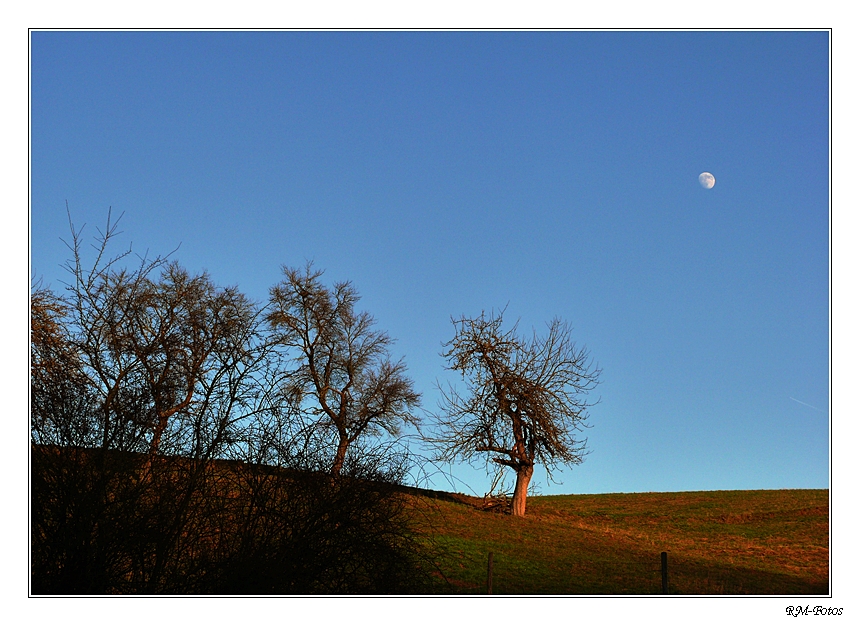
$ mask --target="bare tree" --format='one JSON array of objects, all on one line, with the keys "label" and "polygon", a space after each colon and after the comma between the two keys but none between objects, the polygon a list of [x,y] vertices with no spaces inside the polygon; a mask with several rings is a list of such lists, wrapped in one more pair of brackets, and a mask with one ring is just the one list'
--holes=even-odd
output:
[{"label": "bare tree", "polygon": [[588,417],[587,410],[590,405],[583,397],[599,383],[600,370],[594,367],[586,349],[576,347],[572,340],[570,326],[555,318],[548,325],[548,335],[540,338],[535,332],[531,338],[519,337],[516,324],[508,332],[502,329],[502,314],[483,314],[479,317],[452,319],[456,332],[443,355],[449,362],[449,369],[460,372],[467,385],[468,392],[462,395],[453,385],[442,391],[439,437],[435,438],[443,460],[484,458],[488,468],[490,463],[515,470],[516,480],[510,512],[516,516],[524,516],[529,485],[536,464],[544,465],[549,473],[560,464],[580,464],[584,458],[586,441],[577,438]]},{"label": "bare tree", "polygon": [[88,388],[81,361],[65,325],[69,308],[62,299],[47,288],[37,285],[31,293],[30,315],[31,323],[31,395],[31,415],[34,443],[41,444],[71,446],[94,445],[93,434],[94,397]]},{"label": "bare tree", "polygon": [[247,300],[235,287],[217,288],[205,273],[195,275],[163,257],[135,260],[128,253],[108,254],[109,243],[118,233],[109,215],[106,229],[95,238],[95,261],[86,262],[80,232],[72,226],[70,275],[64,295],[36,285],[31,294],[31,582],[36,594],[170,593],[402,593],[420,588],[426,582],[420,566],[425,549],[412,526],[411,509],[399,486],[408,470],[409,456],[370,446],[338,459],[341,481],[329,477],[331,443],[302,422],[300,394],[315,392],[307,372],[318,367],[330,389],[339,384],[337,399],[322,395],[351,444],[374,428],[395,431],[398,419],[412,420],[407,409],[419,401],[401,365],[387,359],[388,336],[372,329],[372,319],[351,309],[357,297],[348,284],[337,286],[325,318],[327,290],[317,284],[320,301],[304,300],[300,311],[320,324],[311,362],[292,373],[294,352],[273,340],[296,336],[285,327],[270,325],[263,308]]},{"label": "bare tree", "polygon": [[101,448],[145,452],[151,455],[178,454],[209,458],[224,443],[231,425],[255,409],[255,375],[267,352],[261,335],[259,310],[234,287],[217,288],[206,273],[192,275],[176,262],[169,262],[165,257],[141,258],[133,269],[122,266],[130,251],[109,258],[107,248],[117,233],[117,222],[112,222],[109,214],[106,229],[96,238],[94,263],[85,266],[80,233],[72,225],[71,259],[66,267],[71,275],[66,295],[50,310],[66,314],[62,320],[68,346],[99,407],[98,428]]},{"label": "bare tree", "polygon": [[337,475],[341,472],[350,446],[364,435],[386,433],[397,434],[401,423],[418,423],[412,409],[419,404],[420,394],[414,391],[412,381],[406,375],[404,361],[392,362],[388,353],[392,341],[386,333],[373,328],[375,321],[369,313],[354,311],[359,295],[350,282],[338,282],[330,289],[321,282],[322,270],[314,270],[310,262],[304,269],[284,268],[284,279],[271,290],[269,321],[276,334],[275,341],[295,352],[298,367],[292,375],[286,392],[294,405],[301,408],[313,427],[335,432],[336,448],[330,473]]},{"label": "bare tree", "polygon": [[201,495],[211,478],[211,460],[225,455],[239,441],[249,417],[270,408],[261,380],[266,374],[268,354],[259,309],[234,288],[217,288],[206,274],[193,275],[165,257],[132,259],[129,251],[112,256],[108,248],[119,231],[109,215],[106,229],[96,236],[94,261],[86,262],[80,231],[71,226],[69,277],[63,296],[37,286],[31,296],[31,406],[34,573],[39,563],[41,585],[99,593],[129,588],[152,592],[164,588],[165,581],[176,577],[190,537],[189,524],[200,516]]}]

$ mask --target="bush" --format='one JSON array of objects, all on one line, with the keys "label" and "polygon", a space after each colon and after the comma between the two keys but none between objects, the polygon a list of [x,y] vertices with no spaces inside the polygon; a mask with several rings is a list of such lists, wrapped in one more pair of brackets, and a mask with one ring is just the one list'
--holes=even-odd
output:
[{"label": "bush", "polygon": [[340,478],[306,468],[283,468],[223,461],[200,463],[184,458],[158,458],[92,449],[34,446],[32,452],[32,588],[33,594],[368,594],[419,593],[425,584],[420,563],[423,547],[413,532],[405,495],[399,490],[400,468],[349,463]]}]

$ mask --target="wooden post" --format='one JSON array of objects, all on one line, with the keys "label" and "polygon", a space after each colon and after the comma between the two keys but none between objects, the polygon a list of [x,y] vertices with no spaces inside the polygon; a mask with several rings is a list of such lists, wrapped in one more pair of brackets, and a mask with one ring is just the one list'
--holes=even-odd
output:
[{"label": "wooden post", "polygon": [[494,555],[492,551],[490,551],[488,557],[487,582],[487,594],[492,596],[493,565],[493,559]]},{"label": "wooden post", "polygon": [[668,575],[667,556],[667,552],[663,551],[661,554],[661,562],[662,594],[668,594]]}]

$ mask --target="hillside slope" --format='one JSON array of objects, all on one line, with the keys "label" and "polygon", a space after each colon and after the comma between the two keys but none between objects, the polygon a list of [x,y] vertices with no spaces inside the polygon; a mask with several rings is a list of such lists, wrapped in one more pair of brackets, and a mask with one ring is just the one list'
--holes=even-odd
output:
[{"label": "hillside slope", "polygon": [[829,495],[827,490],[776,490],[772,491],[728,491],[555,496],[531,497],[526,519],[479,510],[468,497],[450,495],[415,502],[424,531],[438,551],[438,594],[486,594],[488,552],[494,552],[493,592],[497,594],[587,594],[640,595],[661,593],[660,552],[667,551],[670,594],[705,594],[810,595],[829,593]]}]

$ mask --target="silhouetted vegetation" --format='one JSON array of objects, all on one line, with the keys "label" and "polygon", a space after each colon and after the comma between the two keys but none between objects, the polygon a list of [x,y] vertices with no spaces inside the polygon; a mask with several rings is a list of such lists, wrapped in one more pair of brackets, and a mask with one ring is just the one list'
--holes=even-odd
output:
[{"label": "silhouetted vegetation", "polygon": [[426,553],[413,529],[411,512],[398,488],[402,467],[347,463],[338,481],[318,469],[290,469],[222,461],[203,463],[179,457],[159,457],[83,448],[52,448],[36,446],[32,455],[32,592],[38,594],[212,594],[415,593],[422,589],[421,555]]},{"label": "silhouetted vegetation", "polygon": [[[218,288],[205,273],[194,275],[167,258],[141,258],[129,269],[130,251],[110,257],[109,244],[118,232],[109,215],[106,230],[97,237],[94,262],[85,265],[80,233],[71,227],[69,281],[62,295],[38,285],[31,294],[31,590],[37,594],[228,594],[397,593],[419,591],[425,578],[419,561],[427,550],[414,534],[410,511],[397,487],[408,470],[408,456],[360,437],[376,424],[388,429],[389,409],[398,417],[418,400],[402,365],[379,359],[389,341],[384,332],[366,332],[372,318],[351,312],[357,295],[350,285],[339,287],[349,303],[337,309],[337,321],[319,320],[313,336],[355,348],[341,333],[360,337],[368,352],[342,371],[336,349],[323,366],[335,370],[342,398],[351,391],[361,400],[358,413],[342,401],[336,414],[348,416],[349,453],[325,432],[308,426],[301,390],[308,386],[307,367],[289,368],[296,358],[284,333],[272,333],[265,308],[252,302],[234,287]],[[283,316],[270,318],[278,329]]]}]

